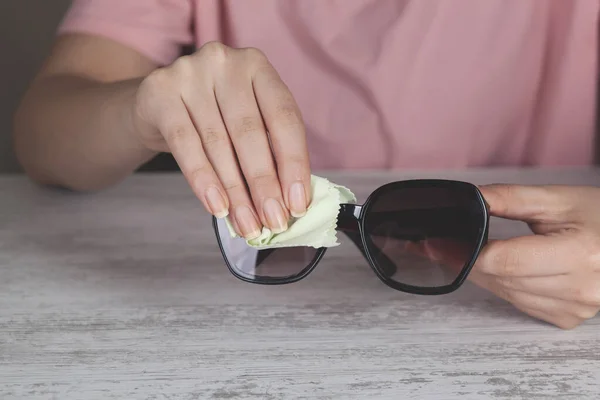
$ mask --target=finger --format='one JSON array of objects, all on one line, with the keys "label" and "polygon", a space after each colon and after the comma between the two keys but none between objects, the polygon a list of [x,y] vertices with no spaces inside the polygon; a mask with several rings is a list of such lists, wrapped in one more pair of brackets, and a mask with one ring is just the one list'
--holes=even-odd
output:
[{"label": "finger", "polygon": [[[550,297],[594,307],[600,307],[600,273],[595,272],[589,274],[578,276],[568,274],[551,276],[531,277],[516,278],[510,277],[493,277],[496,281],[498,285],[502,286],[505,290],[514,290],[533,294],[546,297]],[[474,276],[481,272],[473,271]]]},{"label": "finger", "polygon": [[201,200],[208,211],[219,219],[228,215],[229,202],[221,183],[205,154],[200,139],[183,102],[179,99],[169,99],[164,102],[161,115],[157,117],[157,124],[182,172],[196,196]]},{"label": "finger", "polygon": [[478,256],[475,269],[483,273],[498,276],[515,277],[547,276],[567,273],[573,270],[579,263],[582,254],[586,254],[580,241],[574,236],[565,236],[551,235],[547,236],[531,235],[502,240],[489,241]]},{"label": "finger", "polygon": [[561,186],[532,186],[501,184],[479,186],[479,188],[489,206],[491,215],[509,219],[520,220],[531,223],[541,222],[545,223],[562,222],[568,222],[573,216],[573,209],[578,200],[574,189],[569,190]]},{"label": "finger", "polygon": [[219,111],[214,94],[210,87],[204,86],[200,83],[192,86],[195,89],[183,93],[182,97],[195,126],[199,133],[202,145],[207,157],[223,186],[229,200],[231,220],[238,234],[247,239],[257,238],[261,233],[262,224],[260,224],[237,161],[233,147]]},{"label": "finger", "polygon": [[254,96],[251,82],[249,78],[240,73],[231,73],[227,75],[226,83],[217,81],[215,89],[217,102],[236,153],[244,176],[249,188],[256,211],[263,225],[269,227],[273,232],[278,233],[285,231],[288,225],[289,215],[283,199],[280,185],[264,124]]},{"label": "finger", "polygon": [[563,328],[569,329],[578,325],[584,320],[591,318],[597,313],[597,307],[590,306],[564,300],[541,296],[534,294],[504,288],[502,285],[498,284],[494,278],[481,274],[473,273],[469,278],[472,282],[514,305],[514,306],[530,315]]},{"label": "finger", "polygon": [[270,64],[267,63],[257,71],[253,79],[255,95],[262,115],[267,126],[276,162],[284,198],[287,206],[293,216],[299,217],[305,214],[311,196],[310,169],[305,130],[300,111],[291,93],[276,71]]}]

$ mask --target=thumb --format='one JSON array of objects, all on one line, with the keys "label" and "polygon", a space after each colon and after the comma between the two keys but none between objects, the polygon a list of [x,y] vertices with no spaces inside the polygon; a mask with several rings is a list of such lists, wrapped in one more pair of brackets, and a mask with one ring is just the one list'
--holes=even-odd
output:
[{"label": "thumb", "polygon": [[572,221],[573,216],[574,199],[572,188],[555,185],[539,185],[535,186],[527,185],[497,184],[478,186],[488,205],[492,216],[523,221],[529,223],[551,223]]}]

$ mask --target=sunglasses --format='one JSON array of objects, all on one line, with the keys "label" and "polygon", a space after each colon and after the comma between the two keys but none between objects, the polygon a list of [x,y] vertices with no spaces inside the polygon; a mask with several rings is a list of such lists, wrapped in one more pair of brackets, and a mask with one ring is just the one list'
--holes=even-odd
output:
[{"label": "sunglasses", "polygon": [[[338,215],[337,230],[347,236],[358,248],[379,279],[389,287],[407,293],[426,295],[448,294],[459,288],[465,281],[488,237],[489,215],[488,206],[476,185],[460,181],[431,179],[420,179],[394,182],[379,187],[371,194],[363,205],[351,204],[342,204]],[[248,246],[244,238],[232,238],[224,220],[213,217],[213,225],[220,249],[226,264],[232,274],[245,282],[272,285],[297,282],[310,274],[322,259],[327,248],[291,247],[264,249],[258,249]]]}]

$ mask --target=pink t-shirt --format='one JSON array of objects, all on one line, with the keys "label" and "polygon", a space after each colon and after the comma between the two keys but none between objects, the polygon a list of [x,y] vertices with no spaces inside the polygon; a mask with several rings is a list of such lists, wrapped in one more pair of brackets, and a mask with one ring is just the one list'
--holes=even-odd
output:
[{"label": "pink t-shirt", "polygon": [[597,34],[600,0],[271,0],[75,0],[60,28],[60,32],[83,32],[105,36],[131,47],[164,66],[177,58],[181,44],[201,45],[213,39],[234,47],[256,47],[264,51],[293,93],[301,109],[306,126],[313,168],[456,168],[505,165],[524,166],[533,165],[558,166],[591,164],[593,152],[598,41]]}]

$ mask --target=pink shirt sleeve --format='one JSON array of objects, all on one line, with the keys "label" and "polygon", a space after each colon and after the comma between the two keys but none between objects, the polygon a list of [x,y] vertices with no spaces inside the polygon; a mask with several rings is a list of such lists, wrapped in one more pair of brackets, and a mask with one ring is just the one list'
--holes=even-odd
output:
[{"label": "pink shirt sleeve", "polygon": [[58,33],[82,33],[98,35],[111,39],[130,47],[161,65],[167,65],[177,58],[182,45],[189,45],[194,41],[191,27],[193,0],[73,0],[72,4],[58,29]]}]

